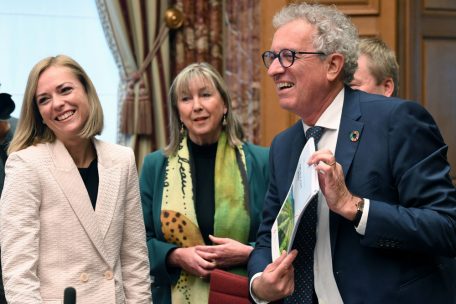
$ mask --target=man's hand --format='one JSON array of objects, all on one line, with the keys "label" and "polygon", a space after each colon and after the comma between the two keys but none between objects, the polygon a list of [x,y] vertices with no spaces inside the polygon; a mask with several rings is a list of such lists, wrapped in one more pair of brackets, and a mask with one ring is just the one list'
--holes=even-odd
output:
[{"label": "man's hand", "polygon": [[342,166],[338,163],[330,150],[326,149],[316,151],[311,157],[308,162],[309,165],[316,165],[316,169],[318,173],[319,182],[321,190],[326,199],[329,209],[338,214],[350,220],[353,220],[357,211],[356,204],[360,199],[351,194],[346,185]]},{"label": "man's hand", "polygon": [[255,297],[261,300],[269,301],[270,302],[278,300],[288,296],[292,294],[294,290],[294,269],[292,264],[298,254],[297,250],[293,250],[288,254],[284,251],[281,256],[267,266],[261,275],[253,280],[252,285],[252,291]]}]

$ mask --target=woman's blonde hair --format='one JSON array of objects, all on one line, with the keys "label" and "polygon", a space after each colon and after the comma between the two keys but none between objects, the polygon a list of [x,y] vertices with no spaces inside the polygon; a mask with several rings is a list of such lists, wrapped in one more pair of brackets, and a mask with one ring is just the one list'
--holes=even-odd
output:
[{"label": "woman's blonde hair", "polygon": [[34,66],[29,74],[28,80],[24,95],[20,116],[15,134],[9,146],[8,153],[18,151],[39,143],[52,142],[56,139],[55,135],[44,123],[37,106],[36,97],[37,84],[42,73],[50,67],[53,66],[69,68],[81,83],[87,95],[89,106],[89,118],[79,134],[82,138],[90,138],[100,134],[103,128],[103,111],[95,88],[89,77],[80,65],[73,59],[65,55],[59,55],[54,57],[48,57],[41,60]]},{"label": "woman's blonde hair", "polygon": [[204,63],[195,63],[191,64],[182,70],[176,77],[171,85],[168,96],[168,100],[170,108],[169,116],[170,132],[169,143],[164,149],[165,154],[168,156],[176,153],[183,134],[180,130],[182,124],[179,118],[179,113],[177,105],[178,97],[184,92],[188,92],[189,88],[190,82],[196,79],[206,81],[214,87],[219,93],[228,111],[225,116],[226,122],[224,129],[227,135],[229,144],[234,147],[241,144],[244,140],[244,132],[241,124],[232,109],[231,99],[226,85],[222,77],[212,65]]}]

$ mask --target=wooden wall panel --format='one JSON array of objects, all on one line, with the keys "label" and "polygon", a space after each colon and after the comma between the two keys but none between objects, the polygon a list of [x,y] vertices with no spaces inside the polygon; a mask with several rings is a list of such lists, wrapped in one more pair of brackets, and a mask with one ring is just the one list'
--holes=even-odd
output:
[{"label": "wooden wall panel", "polygon": [[452,167],[451,176],[456,185],[456,137],[454,133],[456,126],[456,41],[456,2],[443,0],[405,0],[400,2],[399,10],[400,20],[400,28],[399,37],[404,43],[399,46],[399,63],[401,67],[401,74],[402,92],[405,98],[415,100],[427,108],[437,122],[445,141],[449,145],[448,159]]},{"label": "wooden wall panel", "polygon": [[349,16],[357,28],[361,37],[378,37],[385,41],[390,48],[396,51],[397,37],[397,20],[398,16],[397,11],[397,0],[341,0],[337,1],[333,0],[320,0],[315,2],[331,5],[332,4],[336,5],[336,7]]},{"label": "wooden wall panel", "polygon": [[269,146],[271,143],[273,138],[276,134],[290,126],[292,117],[288,111],[282,109],[279,105],[274,83],[271,78],[267,75],[267,69],[264,67],[261,56],[262,52],[270,49],[274,32],[272,25],[272,18],[283,6],[287,4],[287,0],[274,0],[272,1],[261,1],[262,8],[261,9],[261,24],[262,32],[260,40],[260,53],[257,58],[258,64],[262,65],[261,72],[261,98],[260,102],[261,106],[261,119],[260,132],[261,136],[260,141],[260,145]]},{"label": "wooden wall panel", "polygon": [[[448,156],[448,160],[453,166],[452,176],[455,177],[456,154],[456,137],[455,133],[456,127],[456,80],[454,75],[456,70],[456,36],[455,39],[431,39],[425,38],[423,42],[423,104],[431,113],[438,124],[445,140],[449,147]],[[452,75],[447,78],[441,75]]]},{"label": "wooden wall panel", "polygon": [[424,3],[424,8],[427,9],[447,10],[456,10],[456,1],[452,0],[425,0]]},{"label": "wooden wall panel", "polygon": [[379,15],[380,10],[380,6],[379,4],[381,0],[338,0],[340,1],[334,0],[321,0],[317,1],[305,1],[308,2],[313,2],[328,5],[334,4],[341,10],[346,14],[351,16],[358,15]]}]

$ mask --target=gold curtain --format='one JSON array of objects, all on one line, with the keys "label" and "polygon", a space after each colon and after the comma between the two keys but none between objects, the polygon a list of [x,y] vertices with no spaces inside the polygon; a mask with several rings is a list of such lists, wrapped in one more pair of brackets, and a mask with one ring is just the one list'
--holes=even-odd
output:
[{"label": "gold curtain", "polygon": [[260,76],[263,65],[259,49],[260,45],[260,0],[234,0],[232,1],[226,1],[224,13],[225,29],[225,44],[224,53],[225,64],[224,77],[230,90],[234,110],[239,117],[247,137],[251,141],[255,143],[260,143]]},{"label": "gold curtain", "polygon": [[172,57],[174,59],[173,66],[173,75],[175,75],[189,64],[196,62],[207,62],[211,64],[221,72],[223,68],[223,60],[222,47],[223,39],[222,16],[223,0],[172,0],[172,4],[183,13],[185,19],[182,27],[173,33],[171,46],[174,53]]},{"label": "gold curtain", "polygon": [[119,98],[119,115],[120,125],[118,139],[119,143],[130,146],[134,149],[138,165],[140,169],[145,155],[152,151],[165,146],[168,121],[168,112],[166,98],[169,85],[169,42],[166,38],[152,60],[142,74],[137,73],[157,37],[163,22],[164,11],[168,8],[166,0],[147,1],[135,0],[96,0],[98,10],[105,34],[114,57],[118,66],[121,80]]},{"label": "gold curtain", "polygon": [[259,48],[260,43],[259,36],[260,0],[231,0],[227,1],[219,0],[172,0],[173,5],[182,11],[185,17],[184,25],[172,35],[171,45],[174,52],[172,57],[173,75],[175,75],[187,65],[194,62],[208,62],[215,66],[224,77],[230,90],[234,112],[239,116],[248,139],[257,144],[260,140],[260,102],[259,98],[260,82],[260,70],[262,66]]}]

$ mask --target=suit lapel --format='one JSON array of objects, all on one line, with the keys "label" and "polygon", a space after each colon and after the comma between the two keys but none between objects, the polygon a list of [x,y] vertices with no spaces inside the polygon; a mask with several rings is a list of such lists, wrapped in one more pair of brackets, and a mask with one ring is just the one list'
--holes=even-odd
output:
[{"label": "suit lapel", "polygon": [[50,169],[56,181],[67,199],[79,221],[94,245],[106,261],[106,255],[103,244],[103,238],[98,226],[98,221],[90,201],[88,193],[77,168],[73,160],[63,144],[57,140],[53,143],[47,143],[50,153],[56,167],[50,168]]},{"label": "suit lapel", "polygon": [[[292,145],[290,153],[289,164],[287,172],[287,179],[286,179],[288,187],[290,187],[292,183],[297,166],[299,159],[306,141],[304,132],[304,128],[301,119],[294,125],[295,133],[292,141]],[[287,196],[288,189],[286,194]]]},{"label": "suit lapel", "polygon": [[[360,140],[362,140],[363,123],[358,120],[361,116],[359,94],[347,87],[345,87],[345,91],[344,102],[339,130],[335,154],[337,162],[342,166],[345,178],[347,177]],[[330,234],[332,254],[334,255],[335,242],[336,242],[339,223],[341,217],[333,212],[330,212]],[[360,135],[355,140],[352,135],[356,133]]]},{"label": "suit lapel", "polygon": [[103,144],[97,140],[94,140],[95,147],[97,151],[99,178],[99,184],[97,202],[95,213],[97,220],[99,229],[104,240],[110,225],[111,224],[118,199],[119,192],[122,174],[122,169],[120,164],[115,164],[111,158],[108,150],[103,148]]},{"label": "suit lapel", "polygon": [[[344,102],[344,108],[342,114],[336,148],[336,157],[337,161],[341,164],[343,168],[344,176],[347,176],[349,170],[360,140],[364,124],[356,120],[358,116],[351,113],[344,114],[348,108],[354,108],[353,110],[357,109],[359,112],[359,102],[347,102],[351,105],[345,106],[346,102]],[[352,141],[353,134],[359,134],[358,138]],[[357,104],[357,107],[353,106]]]}]

